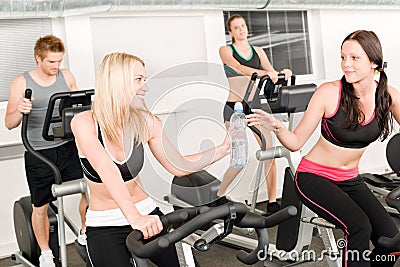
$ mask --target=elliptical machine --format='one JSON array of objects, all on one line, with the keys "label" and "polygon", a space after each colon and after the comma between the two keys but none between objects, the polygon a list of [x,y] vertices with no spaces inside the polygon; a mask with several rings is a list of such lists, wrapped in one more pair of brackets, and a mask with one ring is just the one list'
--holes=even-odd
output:
[{"label": "elliptical machine", "polygon": [[[53,171],[55,178],[55,183],[52,187],[52,193],[57,199],[57,206],[53,203],[49,204],[48,214],[50,223],[49,244],[55,258],[56,265],[60,265],[59,259],[62,267],[67,267],[67,255],[64,223],[66,223],[75,235],[78,236],[79,230],[64,213],[63,196],[79,193],[86,192],[86,183],[84,178],[63,183],[58,168],[50,161],[45,157],[33,149],[27,137],[28,114],[23,114],[21,133],[23,143],[26,149],[49,166]],[[73,135],[70,126],[71,119],[76,114],[82,111],[89,109],[91,104],[91,98],[94,94],[94,90],[84,90],[80,91],[57,93],[50,97],[42,133],[44,139],[49,141],[57,139],[73,140]],[[25,266],[38,266],[39,262],[40,250],[33,231],[31,219],[32,213],[32,206],[30,196],[25,196],[16,201],[13,209],[14,227],[18,245],[20,250],[12,255],[13,260]],[[80,256],[86,262],[86,248],[82,247],[75,240],[75,246]],[[24,96],[30,100],[32,93],[31,89],[26,89]],[[53,134],[49,134],[49,130],[51,126]]]}]

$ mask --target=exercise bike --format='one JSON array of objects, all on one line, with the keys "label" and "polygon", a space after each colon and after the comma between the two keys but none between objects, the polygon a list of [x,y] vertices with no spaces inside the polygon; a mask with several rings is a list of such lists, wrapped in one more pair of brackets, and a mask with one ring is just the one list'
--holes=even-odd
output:
[{"label": "exercise bike", "polygon": [[[400,214],[400,186],[394,189],[388,194],[387,195],[385,199],[387,205],[392,208],[397,210]],[[378,242],[381,246],[389,249],[397,247],[397,248],[400,247],[400,232],[393,237],[389,237],[383,236],[378,239]],[[391,253],[388,257],[393,257],[392,260],[395,260],[396,257],[400,256],[400,251],[396,251]],[[396,166],[391,166],[393,170],[393,171],[398,172],[400,171],[400,164],[396,164]],[[399,139],[400,137],[396,137],[396,139]]]},{"label": "exercise bike", "polygon": [[[378,174],[366,173],[360,174],[371,191],[374,192],[377,197],[385,197],[394,189],[400,185],[400,165],[399,161],[400,153],[400,133],[393,135],[387,144],[386,149],[386,158],[388,163],[392,170],[393,171],[388,173],[382,174]],[[385,206],[385,208],[388,212],[395,215],[399,215],[399,211],[389,205]]]},{"label": "exercise bike", "polygon": [[[393,173],[386,174],[382,177],[372,174],[362,175],[369,188],[375,193],[381,196],[385,196],[385,201],[387,205],[385,208],[390,213],[396,215],[400,215],[400,186],[396,187],[390,191],[388,189],[393,187],[396,183],[390,181],[390,177],[393,176],[399,177],[400,175],[399,148],[400,144],[400,133],[397,133],[390,139],[387,145],[386,150],[386,154],[387,160],[393,172]],[[400,247],[400,232],[393,237],[380,237],[378,241],[379,245],[389,249],[391,248]],[[378,181],[386,181],[389,184],[382,188],[376,184],[371,184],[371,179],[376,182],[376,177],[383,179]],[[400,251],[394,252],[389,256],[397,257],[400,256]],[[372,179],[370,175],[374,176]]]},{"label": "exercise bike", "polygon": [[[174,177],[171,186],[171,193],[165,196],[164,195],[164,200],[176,207],[174,208],[182,207],[199,206],[211,203],[218,205],[220,202],[217,194],[221,181],[206,171],[202,170],[182,177]],[[282,86],[286,86],[289,82],[284,79],[284,75],[279,75],[277,83],[273,84],[268,76],[258,77],[257,73],[253,73],[248,83],[244,98],[244,109],[246,114],[249,113],[251,108],[262,108],[270,112],[267,99],[276,99],[277,94]],[[258,166],[256,177],[256,182],[252,190],[253,194],[252,201],[249,205],[252,212],[256,211],[259,213],[263,213],[255,208],[258,195],[258,188],[262,170],[263,162],[260,162]],[[258,128],[252,126],[248,127],[261,139],[261,150],[266,151],[266,142],[265,138]],[[257,78],[259,79],[257,88],[252,101],[250,101],[250,96]],[[290,84],[294,85],[295,81],[295,76],[291,76]],[[269,89],[264,91],[264,87]],[[268,94],[268,98],[263,96]]]},{"label": "exercise bike", "polygon": [[[67,255],[65,233],[65,222],[76,236],[78,236],[79,230],[65,214],[64,211],[63,196],[86,192],[86,183],[84,178],[63,183],[61,179],[61,174],[57,167],[45,157],[33,149],[27,137],[28,114],[23,114],[21,134],[23,143],[26,149],[49,166],[53,172],[55,177],[55,183],[52,187],[53,196],[57,198],[57,206],[53,203],[49,203],[48,215],[50,223],[49,244],[55,258],[56,265],[67,266]],[[84,90],[82,91],[56,93],[50,97],[42,133],[44,139],[48,141],[58,139],[69,140],[73,140],[73,135],[70,126],[71,119],[76,114],[82,111],[89,109],[91,104],[91,98],[94,94],[94,90]],[[32,206],[30,196],[26,196],[15,202],[13,210],[14,227],[18,245],[20,250],[12,255],[13,260],[25,266],[38,266],[39,262],[40,250],[33,231],[31,219],[32,213]],[[86,248],[80,245],[75,240],[75,247],[83,260],[86,261]],[[25,97],[30,99],[32,93],[31,89],[26,89],[25,93]],[[52,127],[52,134],[49,134],[50,127]]]},{"label": "exercise bike", "polygon": [[[388,193],[385,199],[387,205],[392,208],[396,210],[400,213],[400,186],[390,191],[392,192]],[[379,245],[388,249],[398,247],[400,246],[400,232],[393,237],[380,237],[378,240]],[[390,256],[396,257],[400,256],[400,251],[394,251],[396,252],[392,252]]]},{"label": "exercise bike", "polygon": [[[168,247],[169,245],[185,242],[201,252],[207,251],[213,244],[219,241],[231,233],[234,226],[245,228],[249,227],[254,228],[257,235],[257,246],[250,253],[240,249],[236,254],[236,258],[243,263],[247,265],[252,265],[261,260],[265,257],[265,253],[268,249],[269,239],[267,228],[272,227],[293,216],[298,212],[294,207],[288,207],[268,217],[265,217],[251,212],[247,206],[241,203],[231,202],[220,206],[211,208],[207,206],[195,207],[180,209],[166,215],[160,217],[163,227],[171,230],[166,234],[159,237],[144,245],[141,241],[144,237],[139,230],[135,230],[127,237],[126,244],[131,253],[137,267],[148,267],[146,259],[155,254],[159,249]],[[200,229],[204,226],[216,220],[222,220],[223,224],[217,224],[211,227],[201,235],[195,235],[194,232]],[[180,266],[189,266],[185,260],[184,251],[177,250]]]},{"label": "exercise bike", "polygon": [[[300,152],[291,152],[282,146],[266,148],[265,138],[256,127],[250,128],[259,136],[262,142],[261,149],[256,152],[256,157],[259,161],[250,209],[252,211],[257,211],[255,207],[257,202],[258,188],[262,177],[263,161],[278,158],[285,158],[289,166],[285,170],[282,198],[282,208],[294,205],[298,211],[297,215],[279,224],[276,244],[270,244],[268,253],[276,257],[283,264],[294,260],[292,255],[299,255],[294,264],[312,260],[306,258],[307,253],[301,253],[310,247],[313,234],[322,238],[328,258],[326,257],[329,266],[341,266],[340,254],[333,233],[334,225],[318,217],[301,203],[294,188],[294,175],[301,158]],[[317,86],[314,84],[294,85],[295,79],[293,75],[289,87],[283,75],[278,75],[278,82],[274,84],[268,76],[260,77],[253,99],[248,100],[258,75],[253,74],[249,82],[244,99],[252,109],[262,109],[272,114],[287,114],[289,125],[288,129],[292,131],[295,127],[295,113],[304,112]],[[186,177],[174,177],[171,189],[171,194],[164,198],[171,203],[183,207],[208,203],[217,201],[217,193],[220,181],[207,172],[203,171],[198,173],[191,174]],[[249,249],[254,249],[257,245],[253,239],[240,235],[229,235],[222,242],[226,244]]]}]

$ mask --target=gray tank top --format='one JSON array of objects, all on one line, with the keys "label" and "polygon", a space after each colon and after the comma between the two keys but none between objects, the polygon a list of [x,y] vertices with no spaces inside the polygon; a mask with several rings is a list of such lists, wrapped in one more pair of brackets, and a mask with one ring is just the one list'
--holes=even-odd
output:
[{"label": "gray tank top", "polygon": [[[27,133],[27,137],[31,144],[34,149],[39,150],[57,147],[68,142],[64,140],[48,141],[44,140],[42,136],[42,131],[50,97],[55,93],[60,92],[67,92],[70,90],[66,82],[61,70],[58,70],[56,77],[56,82],[49,86],[44,87],[35,82],[30,75],[29,72],[24,72],[23,75],[26,81],[26,88],[32,89],[32,96],[34,97],[34,101],[32,101],[32,109],[29,115]],[[59,114],[58,113],[58,103],[55,104],[54,111],[55,115]],[[49,134],[52,134],[52,129],[50,129]]]}]

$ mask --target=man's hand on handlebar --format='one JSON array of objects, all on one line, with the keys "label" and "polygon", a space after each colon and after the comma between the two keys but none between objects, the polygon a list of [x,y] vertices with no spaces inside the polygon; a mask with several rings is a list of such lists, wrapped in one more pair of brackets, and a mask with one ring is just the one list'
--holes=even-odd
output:
[{"label": "man's hand on handlebar", "polygon": [[24,97],[21,97],[18,102],[18,106],[17,108],[18,112],[22,114],[26,114],[30,113],[31,109],[32,109],[32,105],[33,97],[30,98],[32,99],[28,99]]}]

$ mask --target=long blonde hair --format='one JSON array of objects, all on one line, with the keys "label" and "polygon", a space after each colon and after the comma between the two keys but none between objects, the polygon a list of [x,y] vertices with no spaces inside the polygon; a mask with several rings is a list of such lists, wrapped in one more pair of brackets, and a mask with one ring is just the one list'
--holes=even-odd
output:
[{"label": "long blonde hair", "polygon": [[125,125],[128,123],[131,125],[136,143],[140,144],[143,140],[146,130],[145,121],[142,111],[148,112],[145,107],[140,109],[129,104],[131,100],[126,93],[131,90],[130,86],[132,86],[134,77],[133,72],[134,67],[137,63],[145,65],[141,59],[135,56],[125,53],[117,53],[111,53],[105,56],[99,66],[97,72],[96,77],[95,100],[92,105],[92,109],[94,118],[98,123],[103,132],[110,141],[122,146],[122,136],[118,135],[118,130],[123,130]]}]

